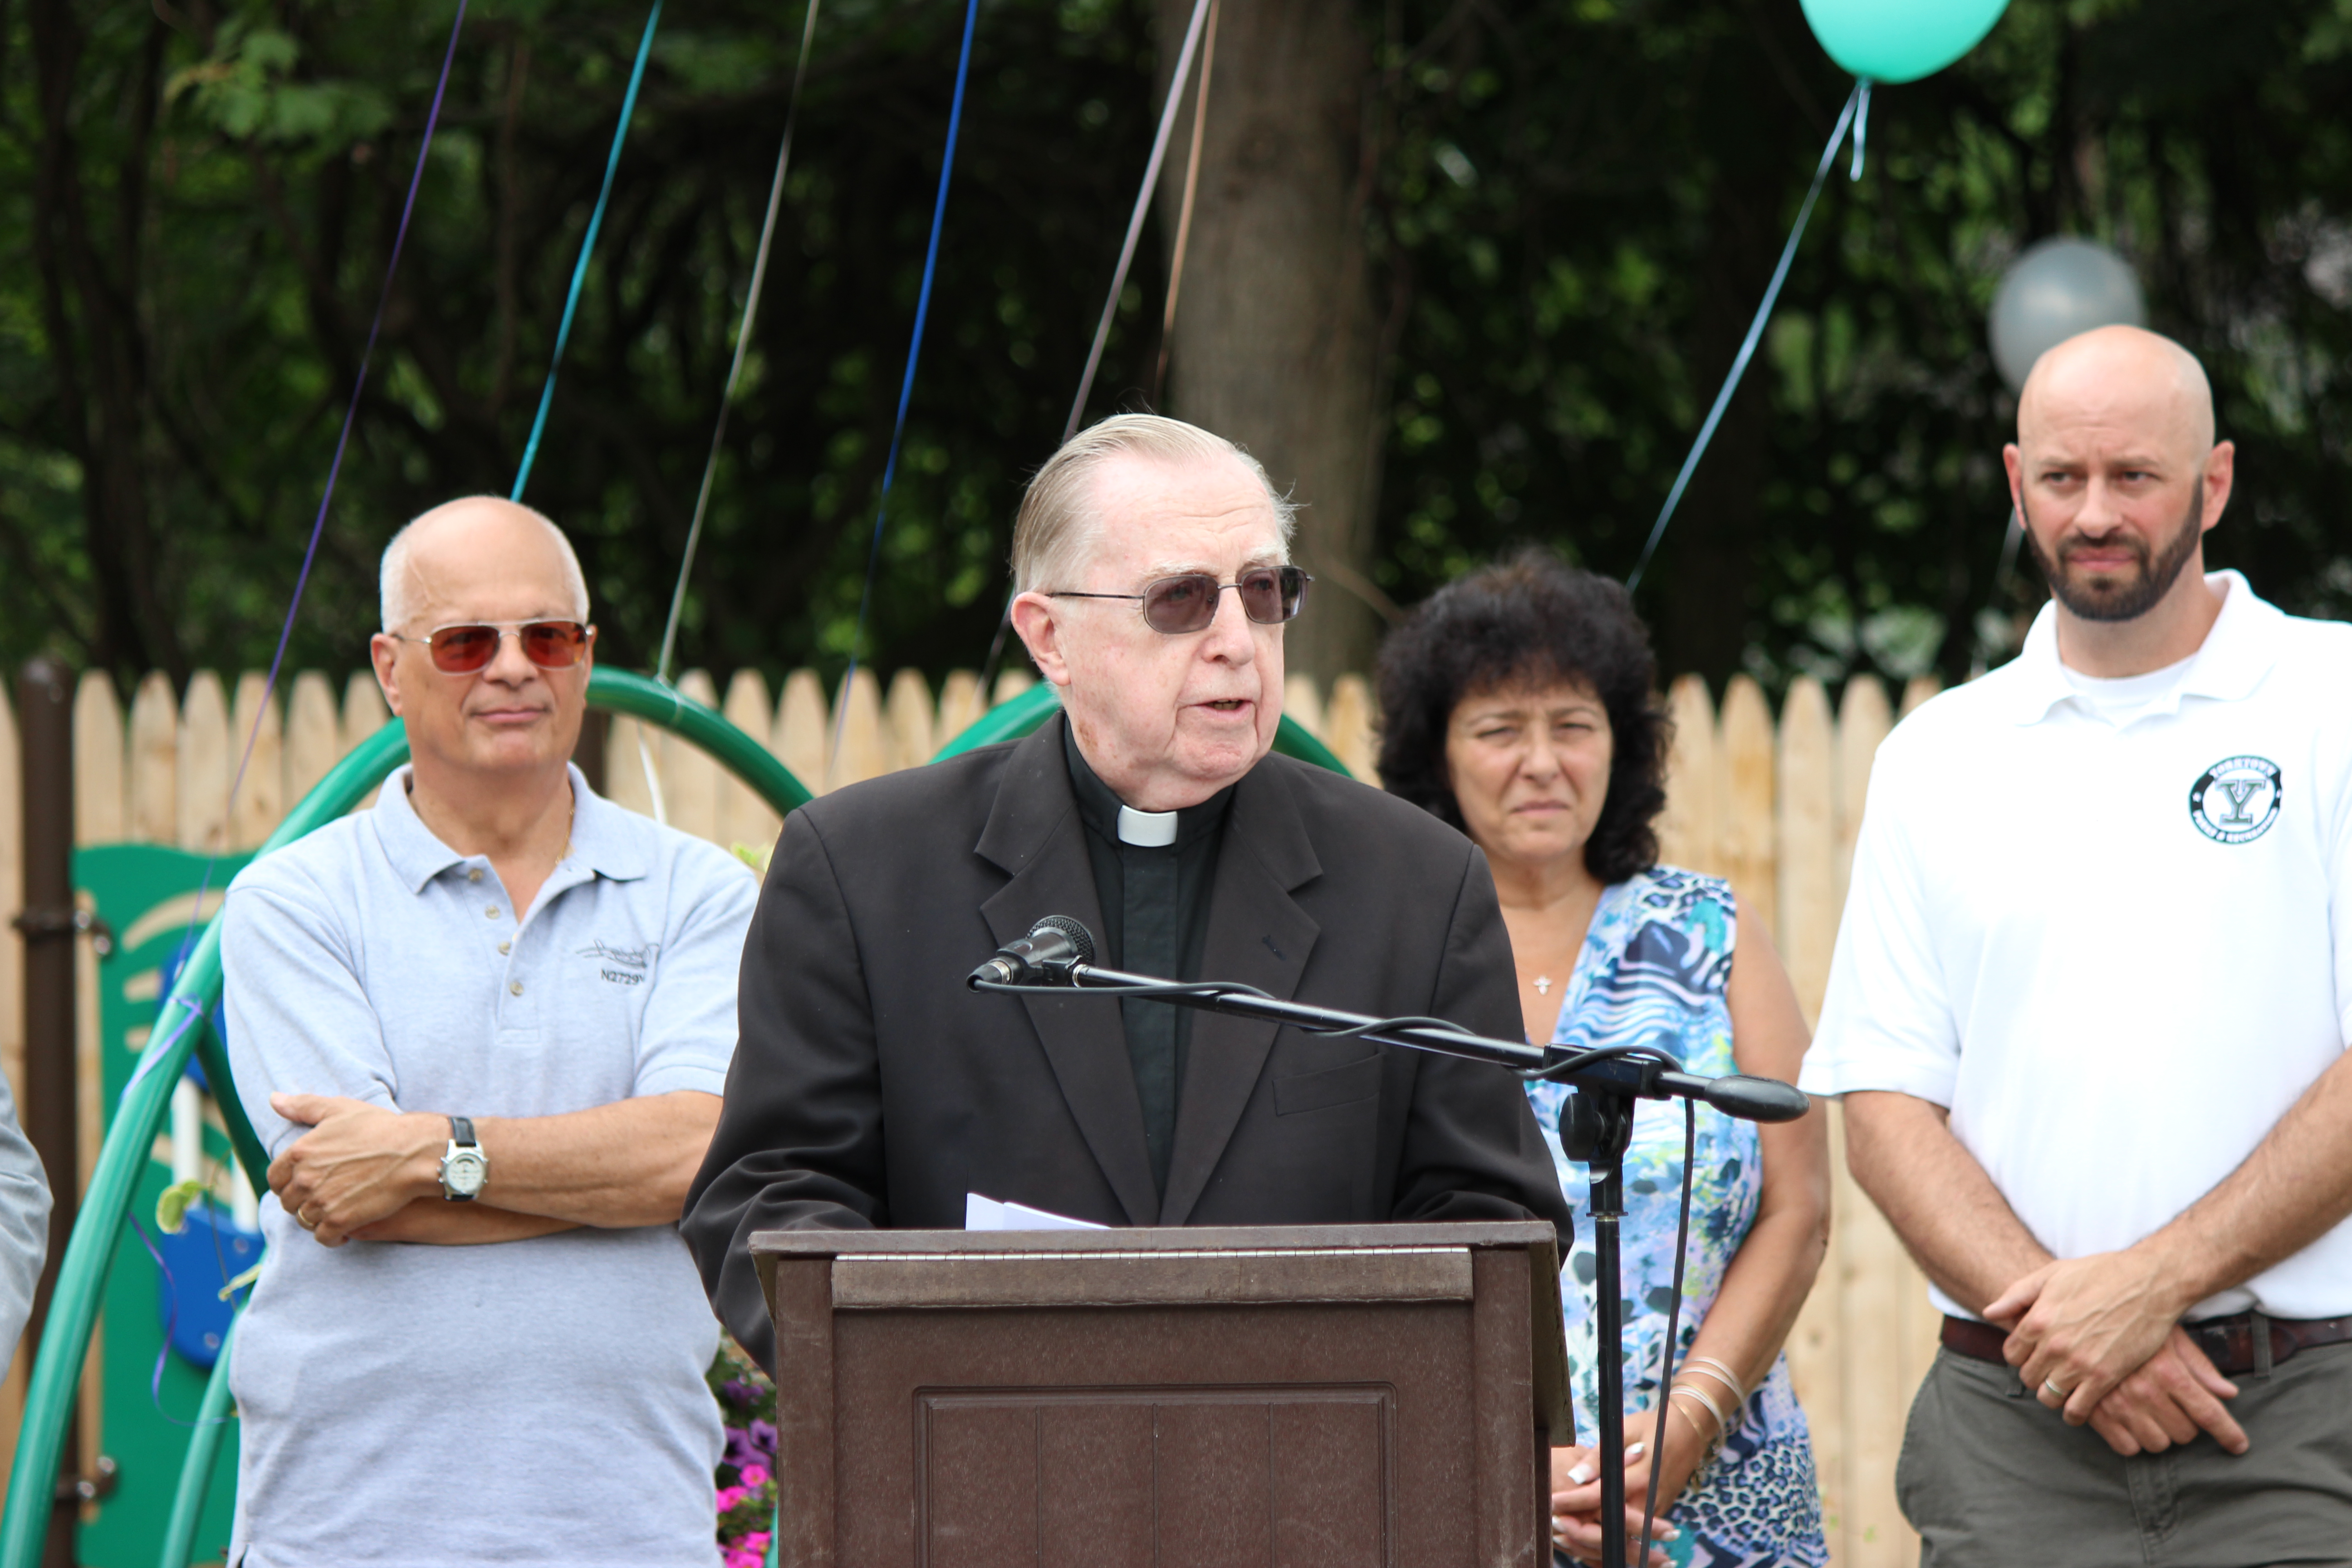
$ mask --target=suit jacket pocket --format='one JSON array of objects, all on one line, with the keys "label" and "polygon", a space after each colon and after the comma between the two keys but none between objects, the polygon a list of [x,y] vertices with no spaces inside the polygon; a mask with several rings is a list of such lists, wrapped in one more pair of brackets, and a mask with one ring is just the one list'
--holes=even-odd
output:
[{"label": "suit jacket pocket", "polygon": [[1276,1113],[1279,1116],[1287,1116],[1370,1100],[1380,1093],[1383,1054],[1377,1050],[1371,1055],[1339,1067],[1276,1078],[1273,1084]]}]

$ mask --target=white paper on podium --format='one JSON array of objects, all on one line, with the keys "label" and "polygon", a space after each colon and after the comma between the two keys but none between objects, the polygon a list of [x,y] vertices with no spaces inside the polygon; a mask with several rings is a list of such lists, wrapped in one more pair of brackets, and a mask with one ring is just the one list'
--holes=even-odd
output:
[{"label": "white paper on podium", "polygon": [[1109,1228],[1101,1225],[1062,1215],[1013,1202],[1002,1202],[972,1193],[967,1193],[965,1230],[971,1231],[1009,1231]]}]

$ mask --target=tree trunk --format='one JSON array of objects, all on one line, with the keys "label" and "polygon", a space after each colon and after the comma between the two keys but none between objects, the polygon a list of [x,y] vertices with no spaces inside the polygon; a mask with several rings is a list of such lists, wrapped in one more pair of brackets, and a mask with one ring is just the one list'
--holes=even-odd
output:
[{"label": "tree trunk", "polygon": [[152,19],[125,100],[125,134],[113,175],[112,235],[104,237],[90,205],[73,127],[85,34],[73,4],[45,0],[28,12],[41,119],[31,233],[66,447],[80,464],[86,549],[94,583],[95,630],[89,641],[96,665],[132,674],[160,664],[180,680],[187,673],[171,608],[163,595],[163,567],[148,504],[147,346],[140,314],[148,153],[160,100],[166,26]]},{"label": "tree trunk", "polygon": [[[1369,588],[1379,476],[1378,324],[1363,236],[1364,105],[1370,55],[1348,0],[1223,0],[1199,180],[1171,347],[1169,412],[1246,447],[1299,506],[1294,557],[1318,579],[1287,638],[1287,668],[1323,679],[1369,667],[1380,634],[1376,612],[1351,583]],[[1190,84],[1160,189],[1164,234],[1173,244],[1196,87]],[[1162,97],[1192,9],[1190,0],[1160,0]]]}]

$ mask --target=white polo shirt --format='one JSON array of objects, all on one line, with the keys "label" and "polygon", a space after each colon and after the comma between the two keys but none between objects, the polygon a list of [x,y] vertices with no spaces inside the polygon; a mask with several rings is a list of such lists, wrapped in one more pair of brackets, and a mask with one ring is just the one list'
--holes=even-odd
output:
[{"label": "white polo shirt", "polygon": [[[723,1432],[704,1378],[719,1331],[677,1227],[583,1228],[498,1245],[448,1247],[362,1241],[321,1247],[268,1194],[261,1203],[266,1264],[238,1331],[230,1376],[241,1419],[238,1505],[230,1559],[250,1568],[444,1568],[458,1563],[531,1563],[547,1568],[717,1568],[711,1489]],[[254,862],[233,881],[223,913],[227,1043],[241,1102],[273,1159],[303,1133],[269,1110],[272,1089],[347,1096],[391,1108],[487,1117],[541,1117],[680,1090],[721,1094],[736,1038],[736,980],[758,883],[720,849],[599,799],[574,768],[572,847],[526,910],[516,910],[487,858],[462,856],[436,838],[413,808],[405,767],[386,782],[374,805]],[[499,1198],[495,1163],[484,1197]]]},{"label": "white polo shirt", "polygon": [[[2227,599],[2201,648],[2172,679],[2084,685],[2058,661],[2053,609],[2044,608],[2014,661],[1918,709],[1878,751],[1823,1012],[1800,1081],[1812,1094],[1895,1089],[1950,1109],[1950,1127],[2042,1245],[2062,1258],[2121,1248],[2160,1228],[2229,1175],[2352,1039],[2352,626],[2287,617],[2230,571],[2207,578]],[[2192,1310],[2195,1318],[2258,1308],[2283,1318],[2352,1313],[2352,1221],[2289,1259]]]}]

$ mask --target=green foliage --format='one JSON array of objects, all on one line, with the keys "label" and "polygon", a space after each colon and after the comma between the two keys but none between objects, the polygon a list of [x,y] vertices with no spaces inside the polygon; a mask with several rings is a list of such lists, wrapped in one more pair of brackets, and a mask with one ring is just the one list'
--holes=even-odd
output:
[{"label": "green foliage", "polygon": [[[2212,553],[2300,611],[2352,614],[2343,379],[2352,350],[2352,14],[2341,0],[2017,0],[1991,37],[1956,68],[1875,97],[1864,179],[1832,176],[1770,334],[1642,591],[1669,669],[1959,674],[2005,652],[2038,592],[1995,571],[2008,508],[1998,454],[2014,411],[1986,352],[1983,314],[2007,259],[2051,232],[2100,237],[2139,268],[2158,325],[2205,357],[2240,455],[2240,491]],[[121,671],[265,663],[329,468],[455,6],[332,0],[145,6],[29,0],[0,16],[0,657],[49,649]],[[1549,0],[1503,9],[1449,0],[1362,0],[1371,49],[1364,216],[1391,353],[1374,581],[1401,603],[1519,540],[1545,539],[1601,572],[1627,571],[1756,303],[1847,84],[1811,39],[1795,0]],[[890,509],[866,657],[939,672],[980,661],[995,624],[1019,485],[1057,438],[1150,140],[1156,88],[1152,7],[1139,0],[992,0],[983,12],[929,340]],[[849,652],[937,174],[961,10],[912,0],[836,0],[821,22],[778,244],[680,639],[685,664],[839,668]],[[399,521],[449,495],[509,489],[645,13],[641,0],[488,0],[472,12],[291,654],[297,666],[354,667],[373,618],[373,558]],[[580,541],[609,659],[646,664],[658,640],[749,275],[799,36],[800,11],[721,0],[666,16],[529,495]],[[1137,406],[1156,363],[1166,237],[1148,237],[1115,330],[1094,407]]]},{"label": "green foliage", "polygon": [[331,153],[382,131],[392,118],[391,105],[373,84],[346,80],[298,79],[294,74],[301,51],[297,39],[275,27],[234,17],[218,28],[211,58],[174,72],[163,89],[166,105],[189,93],[195,122],[214,128],[227,141],[302,147],[318,153]]}]

